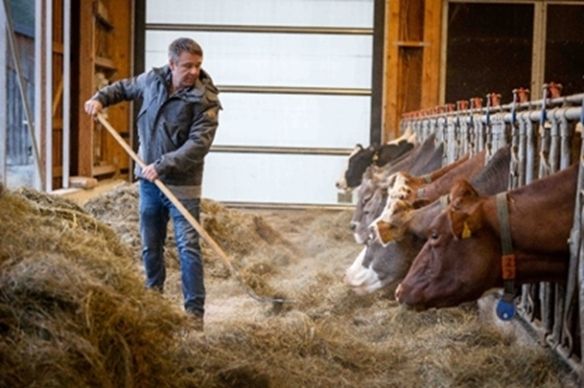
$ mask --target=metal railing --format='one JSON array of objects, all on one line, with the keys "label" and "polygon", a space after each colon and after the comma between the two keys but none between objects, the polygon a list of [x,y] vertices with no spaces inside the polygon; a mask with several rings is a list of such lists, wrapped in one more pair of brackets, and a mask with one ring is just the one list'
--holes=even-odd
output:
[{"label": "metal railing", "polygon": [[411,129],[421,141],[436,132],[436,141],[445,143],[445,163],[452,162],[467,153],[474,153],[487,149],[489,157],[499,148],[510,144],[512,153],[508,188],[516,188],[563,169],[576,162],[580,163],[577,194],[575,205],[573,226],[569,241],[570,252],[568,277],[565,284],[541,283],[523,286],[517,301],[520,320],[537,334],[541,343],[551,347],[584,382],[582,353],[584,337],[584,235],[584,152],[582,138],[582,129],[584,121],[584,93],[560,98],[557,85],[552,83],[544,85],[544,99],[527,102],[525,89],[514,90],[514,102],[501,106],[495,93],[487,95],[487,105],[482,107],[481,100],[471,99],[470,107],[459,102],[457,109],[451,104],[427,110],[405,114],[400,124],[402,130]]}]

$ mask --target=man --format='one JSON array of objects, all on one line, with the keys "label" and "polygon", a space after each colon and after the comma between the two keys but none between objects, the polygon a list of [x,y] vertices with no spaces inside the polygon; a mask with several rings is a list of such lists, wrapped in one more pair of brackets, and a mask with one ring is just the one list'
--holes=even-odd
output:
[{"label": "man", "polygon": [[163,254],[169,215],[173,220],[177,247],[180,259],[182,285],[185,311],[193,315],[197,326],[202,329],[204,310],[205,292],[202,261],[198,234],[190,224],[178,211],[153,182],[157,179],[162,180],[197,220],[199,219],[201,189],[204,159],[212,143],[218,124],[218,112],[221,108],[217,90],[210,77],[202,68],[203,53],[199,44],[189,38],[178,38],[169,45],[169,63],[161,68],[155,68],[134,78],[120,80],[100,90],[89,100],[85,102],[85,111],[92,115],[99,113],[104,107],[126,100],[142,99],[142,105],[137,118],[139,141],[139,155],[147,166],[143,169],[136,165],[136,176],[140,178],[140,229],[142,241],[142,255],[146,276],[146,286],[162,291],[166,275]]}]

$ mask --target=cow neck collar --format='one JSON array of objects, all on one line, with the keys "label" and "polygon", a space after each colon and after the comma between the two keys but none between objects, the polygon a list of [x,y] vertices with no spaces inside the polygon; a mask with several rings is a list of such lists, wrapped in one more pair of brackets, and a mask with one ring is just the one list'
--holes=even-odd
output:
[{"label": "cow neck collar", "polygon": [[502,277],[503,279],[504,293],[502,298],[497,306],[497,314],[501,320],[509,320],[515,315],[515,308],[513,303],[513,299],[516,293],[516,287],[515,283],[516,275],[516,256],[513,250],[509,218],[507,191],[496,195],[496,202],[497,214],[500,227],[500,237],[502,252],[501,261]]}]

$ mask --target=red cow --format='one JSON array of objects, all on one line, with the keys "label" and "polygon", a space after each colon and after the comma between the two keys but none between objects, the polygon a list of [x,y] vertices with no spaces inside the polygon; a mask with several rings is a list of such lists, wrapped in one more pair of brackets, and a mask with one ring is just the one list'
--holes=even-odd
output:
[{"label": "red cow", "polygon": [[[503,286],[502,274],[500,229],[495,196],[481,197],[467,181],[460,181],[451,190],[451,205],[433,221],[428,240],[414,261],[408,273],[396,291],[396,297],[399,302],[418,309],[453,306],[479,298],[487,289]],[[508,192],[509,221],[512,244],[516,258],[515,280],[518,284],[542,281],[563,281],[567,273],[569,250],[567,242],[572,225],[578,168],[575,164],[565,170],[534,182],[529,185]]]},{"label": "red cow", "polygon": [[[370,233],[384,245],[403,238],[404,234],[410,232],[425,238],[426,231],[431,222],[440,212],[446,204],[436,201],[430,205],[418,208],[419,205],[407,199],[395,199],[391,201],[387,201],[389,205],[379,217],[370,224]],[[509,179],[509,170],[511,155],[509,147],[503,147],[496,152],[485,167],[481,169],[478,173],[474,172],[474,165],[482,160],[479,155],[458,168],[451,171],[431,184],[432,188],[426,192],[427,198],[434,200],[438,195],[447,194],[450,190],[455,178],[471,178],[466,174],[473,174],[471,181],[473,185],[481,194],[490,195],[506,190]]]}]

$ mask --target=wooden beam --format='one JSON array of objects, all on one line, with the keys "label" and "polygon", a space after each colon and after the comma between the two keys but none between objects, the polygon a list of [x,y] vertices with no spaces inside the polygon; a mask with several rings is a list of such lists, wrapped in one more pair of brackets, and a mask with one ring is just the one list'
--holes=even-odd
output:
[{"label": "wooden beam", "polygon": [[425,0],[424,19],[424,39],[425,44],[423,58],[423,66],[421,98],[421,108],[427,108],[435,106],[440,103],[440,62],[442,39],[442,0]]},{"label": "wooden beam", "polygon": [[93,126],[92,119],[85,112],[83,106],[85,101],[90,98],[94,90],[94,71],[93,64],[95,60],[94,18],[93,14],[94,4],[94,0],[80,0],[80,40],[79,57],[82,61],[79,66],[79,90],[86,95],[79,96],[77,109],[78,111],[78,132],[77,136],[78,148],[77,175],[86,176],[92,176],[93,160]]},{"label": "wooden beam", "polygon": [[386,19],[386,55],[385,80],[384,84],[385,106],[384,133],[383,139],[386,141],[398,137],[399,131],[396,124],[397,110],[397,96],[398,90],[397,86],[398,80],[398,65],[399,61],[398,54],[399,49],[395,42],[399,41],[399,30],[400,0],[388,0],[386,5],[388,16]]},{"label": "wooden beam", "polygon": [[70,38],[72,27],[72,0],[64,0],[63,23],[64,48],[63,57],[63,72],[62,85],[64,85],[64,91],[62,101],[62,113],[63,124],[62,147],[62,180],[61,185],[64,189],[69,187],[71,140],[71,55],[72,47]]},{"label": "wooden beam", "polygon": [[383,120],[383,73],[384,51],[385,17],[385,0],[374,0],[374,34],[373,39],[372,72],[371,120],[370,127],[370,144],[381,144],[383,136],[383,130],[382,126]]}]

